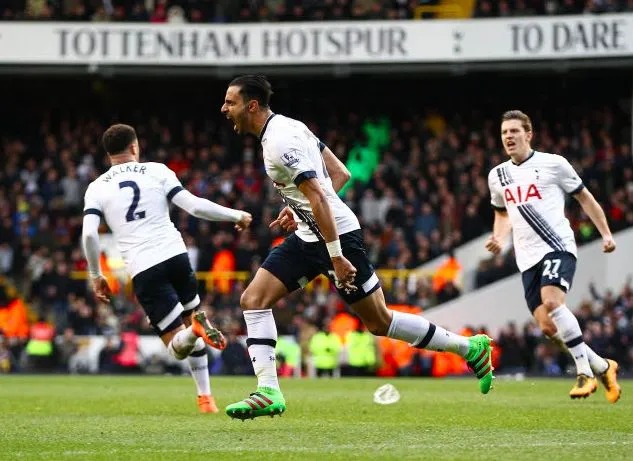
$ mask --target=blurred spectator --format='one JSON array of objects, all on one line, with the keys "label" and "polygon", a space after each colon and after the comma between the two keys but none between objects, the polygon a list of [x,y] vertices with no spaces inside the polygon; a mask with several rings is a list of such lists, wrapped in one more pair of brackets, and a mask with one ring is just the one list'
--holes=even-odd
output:
[{"label": "blurred spectator", "polygon": [[39,372],[52,371],[55,365],[54,346],[55,329],[53,324],[40,317],[37,322],[32,325],[30,329],[30,337],[25,349],[26,362],[25,367],[28,371]]},{"label": "blurred spectator", "polygon": [[482,260],[479,263],[475,278],[475,287],[480,288],[501,279],[518,272],[518,271],[512,251],[509,251],[504,254],[493,256],[488,259]]},{"label": "blurred spectator", "polygon": [[56,358],[58,370],[65,372],[76,372],[75,359],[75,355],[79,349],[79,342],[71,328],[66,328],[63,333],[64,334],[56,339]]},{"label": "blurred spectator", "polygon": [[232,333],[228,333],[227,338],[227,346],[221,353],[222,365],[222,373],[229,375],[244,375],[253,373],[253,368],[247,350],[239,340],[236,335]]},{"label": "blurred spectator", "polygon": [[15,360],[11,352],[9,345],[8,339],[0,330],[0,373],[10,373],[14,368],[14,364]]},{"label": "blurred spectator", "polygon": [[375,367],[377,360],[377,353],[376,346],[377,338],[368,331],[364,325],[360,324],[356,331],[350,331],[347,335],[345,339],[347,354],[347,361],[348,365],[341,370],[342,375],[353,376],[369,376]]},{"label": "blurred spectator", "polygon": [[14,289],[0,282],[0,330],[5,343],[10,349],[10,355],[15,360],[19,360],[23,349],[29,337],[29,324],[27,314],[27,307],[20,297],[18,297]]},{"label": "blurred spectator", "polygon": [[332,332],[329,326],[329,319],[323,319],[322,328],[310,339],[309,348],[313,363],[317,376],[322,377],[327,376],[334,377],[334,372],[339,366],[339,356],[342,346],[340,337],[336,334]]},{"label": "blurred spectator", "polygon": [[8,242],[0,243],[0,275],[10,273],[12,269],[13,265],[14,250],[9,244]]},{"label": "blurred spectator", "polygon": [[99,373],[105,374],[114,373],[118,373],[120,370],[120,366],[116,358],[123,348],[123,343],[112,336],[108,336],[106,339],[106,343],[99,353],[98,366]]},{"label": "blurred spectator", "polygon": [[526,353],[524,340],[520,335],[514,322],[511,322],[501,333],[495,342],[501,349],[501,358],[499,366],[499,371],[503,373],[525,373],[527,370],[525,360]]}]

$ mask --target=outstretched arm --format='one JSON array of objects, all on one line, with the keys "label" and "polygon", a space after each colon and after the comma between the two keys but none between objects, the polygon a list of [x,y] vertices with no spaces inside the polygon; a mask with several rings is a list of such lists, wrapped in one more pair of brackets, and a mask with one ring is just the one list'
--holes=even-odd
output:
[{"label": "outstretched arm", "polygon": [[614,251],[616,247],[616,245],[610,230],[604,211],[591,192],[586,187],[581,189],[578,193],[574,194],[574,198],[579,202],[584,211],[599,231],[603,239],[603,251],[607,253]]},{"label": "outstretched arm", "polygon": [[248,227],[252,220],[252,216],[248,213],[243,211],[225,207],[200,197],[196,196],[184,189],[172,197],[172,202],[177,206],[193,216],[210,221],[227,221],[236,223],[236,230],[242,230]]}]

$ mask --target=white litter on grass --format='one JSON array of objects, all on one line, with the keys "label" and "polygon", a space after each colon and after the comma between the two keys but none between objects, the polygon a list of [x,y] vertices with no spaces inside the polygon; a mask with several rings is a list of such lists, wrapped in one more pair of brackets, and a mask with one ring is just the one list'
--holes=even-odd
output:
[{"label": "white litter on grass", "polygon": [[374,393],[374,402],[378,404],[387,405],[397,403],[400,399],[400,394],[398,390],[391,384],[386,384],[379,387]]}]

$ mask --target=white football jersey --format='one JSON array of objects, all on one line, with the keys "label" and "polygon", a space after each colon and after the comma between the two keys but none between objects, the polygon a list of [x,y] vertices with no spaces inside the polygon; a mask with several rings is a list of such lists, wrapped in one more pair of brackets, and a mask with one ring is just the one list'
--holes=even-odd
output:
[{"label": "white football jersey", "polygon": [[294,218],[298,223],[297,236],[307,242],[323,241],[311,208],[309,201],[297,187],[304,179],[317,178],[326,196],[336,222],[338,234],[344,234],[361,228],[359,222],[355,215],[339,197],[334,190],[321,153],[323,145],[304,123],[278,114],[273,114],[266,123],[260,135],[266,172],[271,179],[287,205],[292,209]]},{"label": "white football jersey", "polygon": [[577,256],[577,250],[573,231],[565,215],[565,206],[566,194],[575,194],[584,188],[583,182],[567,160],[559,155],[533,151],[526,160],[518,165],[509,160],[492,169],[488,177],[492,205],[496,208],[507,210],[512,225],[514,245],[518,269],[522,272],[537,264],[546,254],[555,251],[569,252]]},{"label": "white football jersey", "polygon": [[90,184],[85,194],[84,214],[95,214],[104,218],[114,235],[117,247],[132,277],[143,271],[172,257],[187,252],[182,236],[171,221],[169,215],[169,203],[172,197],[184,189],[173,171],[163,164],[150,162],[145,163],[129,162],[113,166]]}]

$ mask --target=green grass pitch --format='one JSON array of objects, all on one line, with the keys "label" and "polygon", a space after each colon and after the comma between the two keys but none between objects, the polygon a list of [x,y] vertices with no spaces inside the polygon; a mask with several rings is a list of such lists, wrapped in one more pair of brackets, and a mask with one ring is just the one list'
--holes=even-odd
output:
[{"label": "green grass pitch", "polygon": [[[633,460],[633,382],[623,382],[623,397],[615,406],[607,403],[601,389],[587,400],[572,401],[566,396],[574,380],[527,379],[521,382],[497,380],[494,390],[487,396],[479,395],[475,379],[361,379],[283,380],[282,385],[288,404],[288,411],[282,418],[260,418],[243,422],[230,419],[222,413],[215,415],[198,415],[193,382],[187,377],[27,376],[0,376],[0,459],[5,460],[208,460],[339,460],[358,459],[381,460],[574,460]],[[247,396],[254,388],[255,378],[211,378],[218,405],[223,406]],[[372,402],[373,390],[386,382],[394,383],[402,395],[400,402],[385,407]]]}]

